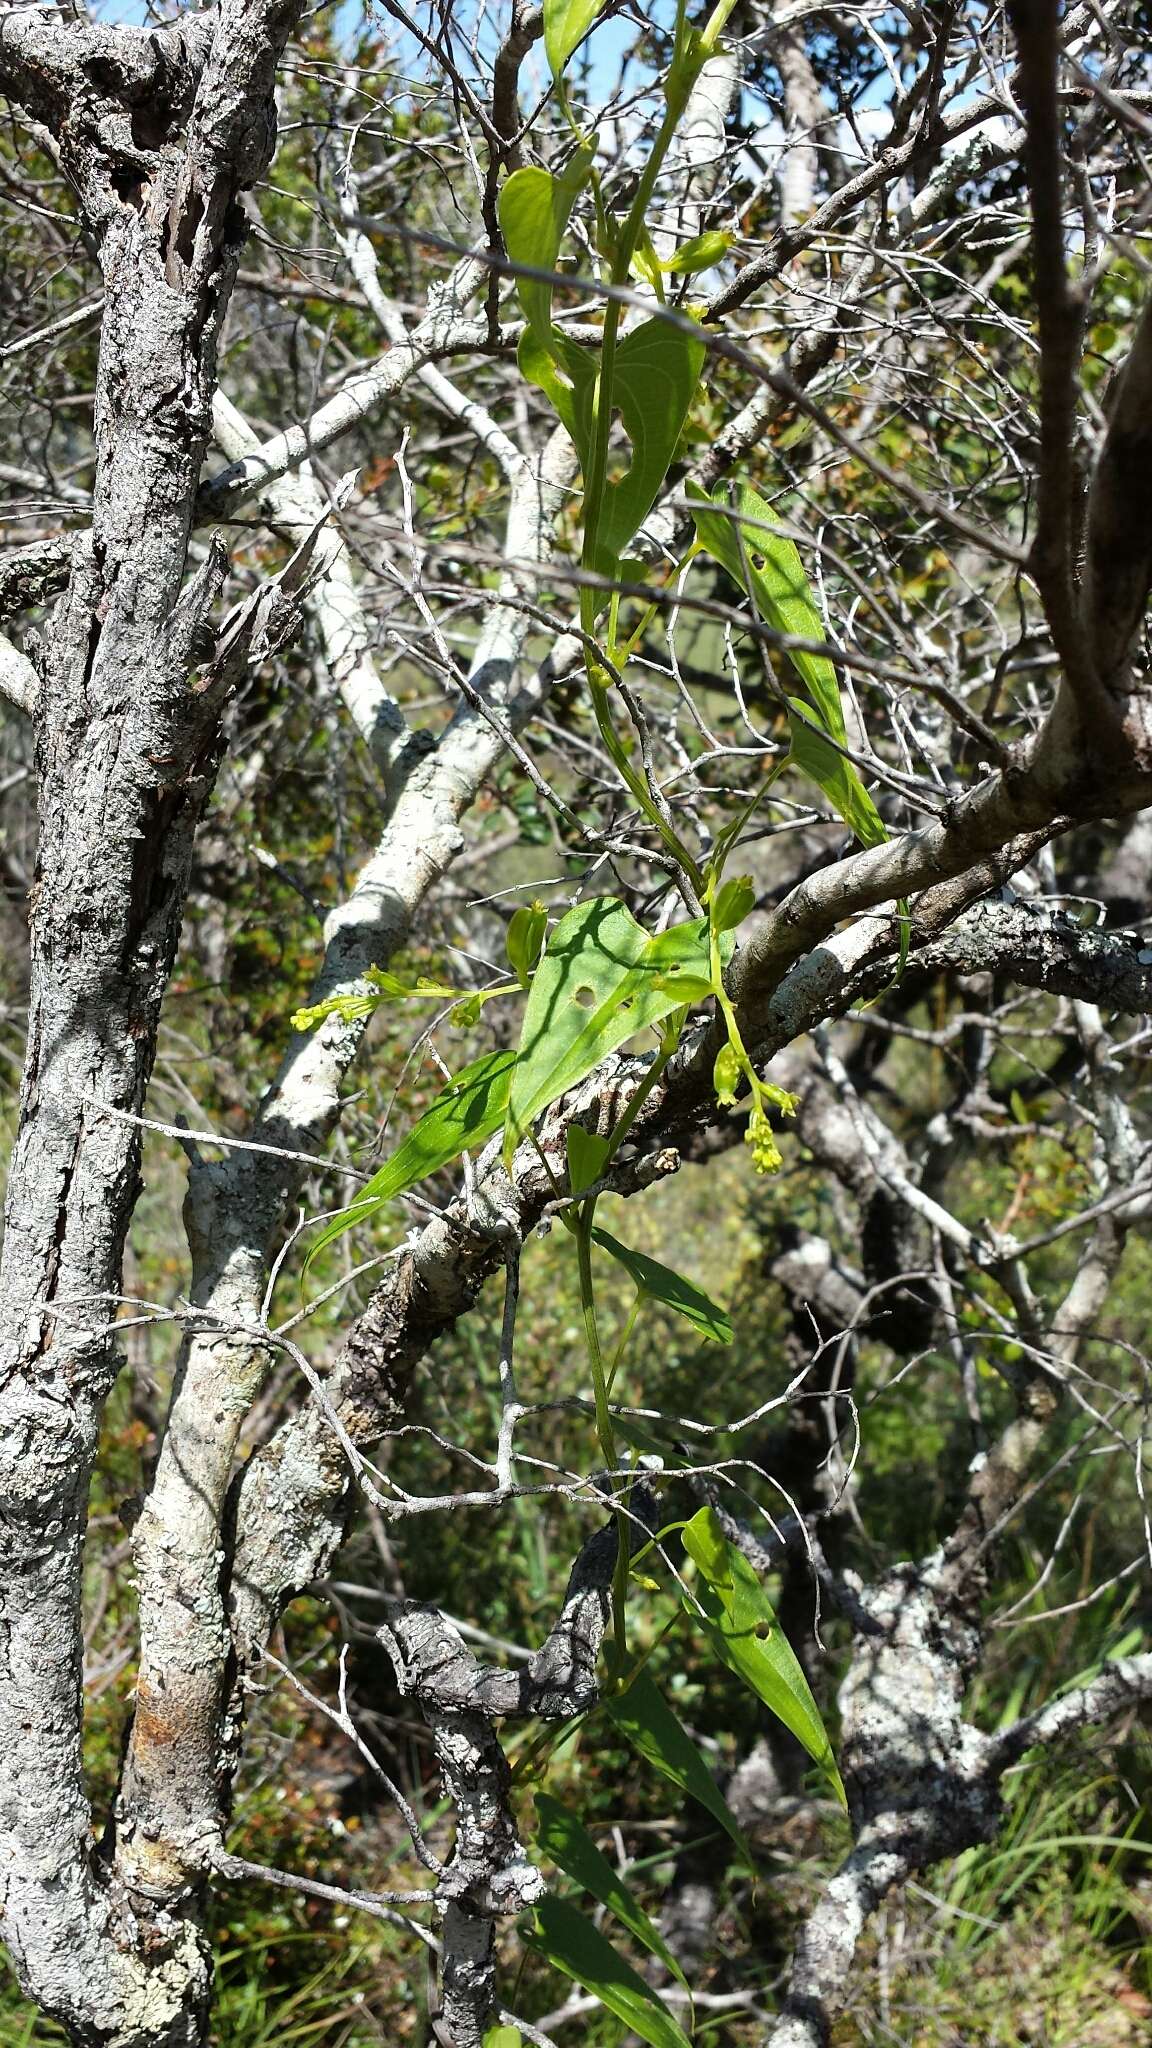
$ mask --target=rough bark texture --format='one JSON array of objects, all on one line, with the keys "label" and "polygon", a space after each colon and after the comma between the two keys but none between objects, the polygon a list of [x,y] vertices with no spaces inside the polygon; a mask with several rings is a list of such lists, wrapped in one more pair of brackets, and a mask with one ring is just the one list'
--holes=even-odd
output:
[{"label": "rough bark texture", "polygon": [[94,1855],[80,1756],[79,1595],[88,1485],[101,1408],[119,1363],[110,1316],[139,1177],[139,1116],[154,1054],[159,1010],[180,927],[194,831],[215,774],[221,704],[242,646],[217,656],[205,624],[225,571],[218,548],[186,583],[188,536],[209,425],[217,339],[243,236],[237,196],[265,167],[274,135],[272,80],[292,9],[235,3],[156,36],[21,13],[0,20],[0,86],[55,131],[97,246],[107,297],[96,402],[96,473],[91,530],[77,546],[43,670],[38,726],[41,833],[31,915],[32,975],[28,1045],[0,1271],[0,1506],[5,1554],[0,1632],[0,1919],[23,1983],[81,2039],[128,2047],[198,2040],[204,2023],[208,1968],[197,1932],[181,1909],[149,1919],[145,1871],[136,1894],[113,1889]]}]

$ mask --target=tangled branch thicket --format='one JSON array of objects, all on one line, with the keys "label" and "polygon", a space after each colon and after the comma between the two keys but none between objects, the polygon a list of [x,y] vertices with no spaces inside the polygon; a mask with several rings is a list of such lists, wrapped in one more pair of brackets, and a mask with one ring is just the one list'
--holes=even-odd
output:
[{"label": "tangled branch thicket", "polygon": [[828,2041],[1136,2043],[1148,2024],[1148,1415],[1152,736],[1147,603],[1152,576],[1152,34],[1137,0],[915,6],[383,0],[306,12],[289,0],[224,0],[202,9],[0,0],[0,472],[7,546],[0,558],[0,1038],[11,1087],[0,1299],[0,1929],[13,1969],[0,2040],[147,2048],[283,2039],[497,2048],[580,2039],[823,2048]]}]

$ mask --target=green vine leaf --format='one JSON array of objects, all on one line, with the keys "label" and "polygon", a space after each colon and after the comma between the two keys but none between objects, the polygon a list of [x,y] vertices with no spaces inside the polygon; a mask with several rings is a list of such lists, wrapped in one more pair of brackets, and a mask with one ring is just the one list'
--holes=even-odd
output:
[{"label": "green vine leaf", "polygon": [[605,0],[545,0],[543,11],[545,50],[553,78],[559,83],[568,60],[595,22],[603,7]]},{"label": "green vine leaf", "polygon": [[433,1102],[412,1131],[352,1204],[329,1224],[312,1247],[304,1270],[333,1241],[437,1170],[455,1160],[466,1149],[479,1147],[497,1133],[506,1115],[510,1083],[517,1056],[507,1049],[485,1054],[464,1068]]},{"label": "green vine leaf", "polygon": [[651,1920],[617,1872],[596,1845],[586,1828],[568,1809],[545,1792],[536,1793],[537,1837],[541,1847],[556,1865],[611,1912],[646,1949],[660,1958],[673,1976],[688,1990],[687,1983],[672,1953]]},{"label": "green vine leaf", "polygon": [[[825,626],[794,543],[775,528],[770,506],[746,484],[738,487],[734,513],[722,491],[710,500],[697,484],[686,486],[700,543],[748,594],[764,622],[775,631],[810,640],[825,640]],[[888,833],[855,767],[837,749],[847,744],[844,713],[835,670],[828,657],[790,648],[786,656],[810,694],[809,706],[790,699],[793,757],[798,768],[818,785],[865,847],[883,843]],[[823,744],[814,723],[835,745]]]},{"label": "green vine leaf", "polygon": [[570,1191],[574,1195],[581,1194],[599,1179],[610,1154],[610,1140],[588,1132],[578,1123],[570,1123],[565,1130]]},{"label": "green vine leaf", "polygon": [[[606,482],[596,538],[595,569],[604,576],[619,578],[626,550],[653,506],[673,458],[699,382],[706,351],[704,342],[656,317],[627,333],[616,348],[611,396],[631,445],[629,463],[623,474]],[[522,373],[546,394],[573,439],[586,476],[592,452],[599,353],[583,349],[554,330],[545,342],[534,327],[520,342],[519,361]]]},{"label": "green vine leaf", "polygon": [[819,787],[848,827],[866,848],[879,844],[887,838],[886,830],[856,769],[813,725],[811,707],[791,696],[788,700],[790,713],[791,757],[797,768]]},{"label": "green vine leaf", "polygon": [[652,2048],[691,2048],[687,2036],[650,1987],[584,1915],[564,1899],[546,1898],[537,1909],[537,1930],[531,1944],[558,1968],[588,1990]]},{"label": "green vine leaf", "polygon": [[817,1764],[840,1804],[846,1807],[845,1791],[826,1730],[802,1669],[777,1622],[775,1613],[754,1569],[727,1538],[713,1509],[704,1507],[684,1526],[684,1549],[696,1565],[702,1582],[692,1590],[706,1618],[705,1627],[722,1661],[741,1677],[794,1735]]},{"label": "green vine leaf", "polygon": [[509,963],[523,988],[527,989],[543,948],[547,930],[548,915],[544,905],[534,901],[531,905],[518,907],[510,921],[506,937],[506,952]]},{"label": "green vine leaf", "polygon": [[711,920],[714,928],[719,934],[734,930],[755,907],[756,889],[751,877],[745,875],[724,881],[716,891],[711,906]]},{"label": "green vine leaf", "polygon": [[728,1313],[685,1276],[642,1253],[630,1249],[601,1227],[592,1230],[593,1240],[623,1266],[641,1294],[674,1310],[682,1316],[708,1340],[723,1345],[732,1344],[734,1333]]},{"label": "green vine leaf", "polygon": [[749,1848],[741,1829],[718,1788],[698,1748],[648,1672],[640,1670],[623,1693],[607,1696],[603,1706],[614,1726],[665,1778],[696,1800],[724,1828],[750,1869],[752,1864]]},{"label": "green vine leaf", "polygon": [[[499,222],[509,260],[530,270],[555,272],[562,240],[575,202],[587,183],[595,156],[595,142],[581,144],[564,170],[556,176],[535,166],[516,170],[503,185],[498,202]],[[551,314],[553,285],[544,279],[520,275],[517,279],[517,292],[532,335],[547,354],[555,354]]]},{"label": "green vine leaf", "polygon": [[724,230],[713,230],[704,233],[685,243],[668,259],[661,264],[663,271],[670,274],[693,275],[711,268],[722,259],[732,245],[734,238],[731,232]]},{"label": "green vine leaf", "polygon": [[703,999],[711,992],[707,922],[697,919],[651,938],[617,899],[603,897],[575,907],[555,926],[532,980],[509,1098],[504,1158],[509,1161],[539,1113],[587,1075],[601,1060],[645,1027],[656,1024],[675,1009]]},{"label": "green vine leaf", "polygon": [[598,566],[603,574],[616,575],[621,557],[651,509],[674,456],[702,371],[706,353],[705,342],[656,317],[625,334],[616,351],[611,395],[632,446],[631,462],[623,477],[607,483],[598,537]]}]

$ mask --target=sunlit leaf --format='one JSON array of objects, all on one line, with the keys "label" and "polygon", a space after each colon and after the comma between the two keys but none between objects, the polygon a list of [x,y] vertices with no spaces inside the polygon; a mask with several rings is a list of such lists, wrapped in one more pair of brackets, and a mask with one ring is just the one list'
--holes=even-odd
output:
[{"label": "sunlit leaf", "polygon": [[841,1804],[846,1804],[843,1786],[825,1727],[803,1672],[776,1619],[775,1613],[754,1569],[737,1548],[728,1541],[712,1508],[702,1508],[683,1529],[684,1548],[699,1570],[700,1582],[692,1589],[707,1619],[708,1631],[720,1655],[795,1736],[818,1765]]},{"label": "sunlit leaf", "polygon": [[551,1962],[590,1992],[653,2048],[690,2048],[688,2038],[656,1994],[585,1916],[564,1899],[546,1898],[537,1909],[537,1932],[531,1943]]},{"label": "sunlit leaf", "polygon": [[648,1672],[640,1671],[623,1693],[608,1696],[603,1705],[614,1726],[665,1778],[691,1796],[725,1829],[745,1861],[750,1863],[750,1853],[742,1832],[698,1749]]},{"label": "sunlit leaf", "polygon": [[520,1050],[510,1092],[505,1156],[509,1159],[541,1110],[587,1075],[601,1060],[644,1027],[657,1023],[674,1009],[703,998],[711,988],[706,923],[697,919],[650,938],[623,904],[609,897],[576,906],[555,927],[533,978],[523,1022]]},{"label": "sunlit leaf", "polygon": [[[625,334],[616,351],[611,395],[631,444],[630,464],[623,475],[607,484],[598,537],[599,551],[598,566],[603,574],[614,575],[621,557],[651,509],[671,463],[698,384],[706,353],[704,341],[656,317]],[[591,434],[591,387],[586,384],[576,394],[577,410],[587,407],[586,433]]]},{"label": "sunlit leaf", "polygon": [[797,768],[818,786],[850,829],[865,847],[877,845],[887,840],[886,829],[856,769],[811,723],[812,709],[801,700],[789,697],[791,742],[791,757]]},{"label": "sunlit leaf", "polygon": [[756,905],[756,890],[751,878],[747,875],[725,880],[717,891],[711,907],[711,919],[714,927],[719,933],[735,929]]},{"label": "sunlit leaf", "polygon": [[[616,348],[612,384],[612,405],[619,413],[630,447],[619,452],[627,467],[607,480],[598,528],[595,567],[605,576],[618,577],[626,550],[651,509],[673,459],[697,387],[705,355],[705,342],[655,317],[627,333]],[[518,358],[523,375],[545,392],[573,439],[586,476],[593,442],[598,353],[583,349],[554,329],[543,338],[535,326],[521,341]]]},{"label": "sunlit leaf", "polygon": [[661,267],[666,273],[692,275],[710,268],[722,259],[733,242],[733,235],[727,230],[711,230],[685,243],[668,259],[662,262]]},{"label": "sunlit leaf", "polygon": [[518,2027],[501,2025],[487,2031],[483,2038],[483,2048],[523,2048],[523,2037]]},{"label": "sunlit leaf", "polygon": [[606,0],[544,0],[543,13],[545,50],[553,77],[558,83],[568,60],[590,29],[601,11]]},{"label": "sunlit leaf", "polygon": [[664,295],[661,263],[646,227],[641,227],[632,258],[632,269],[640,279],[650,285],[663,302]]},{"label": "sunlit leaf", "polygon": [[[825,626],[794,543],[775,527],[770,506],[745,484],[738,488],[733,509],[722,492],[710,500],[697,485],[689,483],[687,489],[700,542],[751,598],[761,618],[773,630],[800,638],[824,641]],[[786,656],[810,695],[810,703],[799,707],[836,745],[821,744],[820,735],[793,715],[791,720],[794,763],[819,786],[864,845],[879,844],[888,835],[856,768],[836,749],[846,744],[844,712],[834,666],[827,656],[790,648]]]},{"label": "sunlit leaf", "polygon": [[[555,273],[561,243],[576,200],[587,182],[595,154],[595,143],[582,144],[559,176],[533,166],[515,170],[502,187],[498,203],[499,223],[510,262],[528,269]],[[517,292],[533,336],[545,351],[553,350],[551,315],[553,286],[543,278],[517,277]]]},{"label": "sunlit leaf", "polygon": [[611,1911],[642,1945],[659,1957],[678,1980],[684,1982],[679,1966],[654,1924],[580,1821],[566,1807],[542,1791],[535,1796],[539,1844],[558,1867]]},{"label": "sunlit leaf", "polygon": [[598,1227],[592,1233],[595,1241],[626,1269],[639,1291],[679,1313],[710,1341],[725,1345],[733,1341],[733,1329],[728,1313],[685,1276],[640,1252],[628,1248],[606,1231]]},{"label": "sunlit leaf", "polygon": [[312,1247],[307,1264],[338,1237],[468,1149],[481,1146],[499,1130],[506,1114],[510,1081],[516,1057],[512,1051],[488,1052],[462,1070],[431,1104],[425,1114],[349,1208],[329,1224]]}]

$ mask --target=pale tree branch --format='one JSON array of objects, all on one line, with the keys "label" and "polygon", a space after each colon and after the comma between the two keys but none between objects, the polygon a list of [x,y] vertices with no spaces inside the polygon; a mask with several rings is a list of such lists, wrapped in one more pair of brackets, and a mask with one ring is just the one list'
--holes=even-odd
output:
[{"label": "pale tree branch", "polygon": [[[95,463],[91,531],[73,549],[68,587],[47,642],[39,696],[38,875],[31,910],[30,1020],[19,1128],[11,1159],[0,1280],[0,1490],[4,1499],[4,1686],[0,1690],[0,1898],[6,1942],[23,1985],[79,2038],[134,2048],[196,2040],[209,1991],[207,1949],[195,1912],[158,1916],[146,1882],[135,1892],[97,1865],[81,1745],[79,1624],[89,1481],[103,1406],[121,1360],[100,1301],[119,1292],[125,1241],[139,1185],[139,1126],[189,880],[195,829],[216,775],[223,703],[242,675],[293,630],[299,596],[288,575],[239,610],[207,661],[203,646],[227,566],[218,544],[189,576],[187,538],[208,429],[218,339],[243,238],[237,198],[263,172],[275,143],[274,72],[295,16],[286,0],[225,0],[219,10],[154,33],[59,19],[39,9],[6,10],[0,22],[0,86],[52,126],[107,288],[94,415]],[[15,567],[17,600],[43,597],[22,558]],[[84,1102],[91,1091],[128,1116],[106,1119]]]},{"label": "pale tree branch", "polygon": [[28,715],[34,714],[39,699],[40,681],[38,673],[32,661],[5,636],[0,633],[0,693],[18,710]]},{"label": "pale tree branch", "polygon": [[[318,577],[306,598],[329,673],[355,727],[370,750],[386,791],[392,787],[399,757],[410,735],[401,707],[384,684],[372,653],[370,628],[361,603],[343,535],[309,463],[304,461],[295,475],[290,473],[267,484],[261,502],[273,527],[293,545],[323,522],[317,544]],[[214,438],[234,463],[259,450],[259,439],[230,399],[218,389],[213,404]]]},{"label": "pale tree branch", "polygon": [[[270,1365],[269,1349],[251,1336],[189,1334],[152,1488],[134,1535],[142,1614],[142,1685],[159,1685],[174,1666],[182,1671],[179,1687],[167,1678],[169,1727],[179,1731],[180,1749],[133,1735],[122,1800],[133,1825],[147,1841],[168,1844],[170,1883],[178,1889],[187,1867],[198,1867],[219,1832],[219,1789],[216,1760],[224,1707],[227,1631],[222,1596],[206,1599],[239,1432]],[[193,1263],[192,1298],[219,1331],[259,1327],[274,1234],[303,1174],[290,1153],[309,1149],[330,1131],[339,1113],[341,1086],[362,1045],[367,1020],[332,1015],[316,1032],[295,1034],[252,1122],[251,1137],[283,1148],[281,1158],[235,1152],[220,1163],[193,1163],[185,1214]],[[311,1000],[364,993],[367,968],[386,965],[406,938],[419,907],[462,849],[460,821],[504,752],[500,732],[467,701],[458,709],[437,745],[407,776],[375,852],[325,926],[325,950]],[[497,604],[486,619],[472,657],[473,692],[518,730],[545,702],[554,677],[552,663],[518,685],[517,666],[530,621],[521,608]],[[566,437],[557,434],[536,463],[525,463],[512,492],[508,516],[509,555],[545,560],[572,461]]]},{"label": "pale tree branch", "polygon": [[403,345],[391,348],[371,368],[351,378],[305,422],[287,428],[213,477],[202,487],[197,502],[197,518],[201,523],[228,519],[261,490],[312,455],[320,453],[353,427],[366,425],[420,368],[440,357],[486,350],[491,344],[487,325],[465,319],[463,309],[482,283],[485,267],[475,259],[465,258],[433,298],[427,314]]}]

